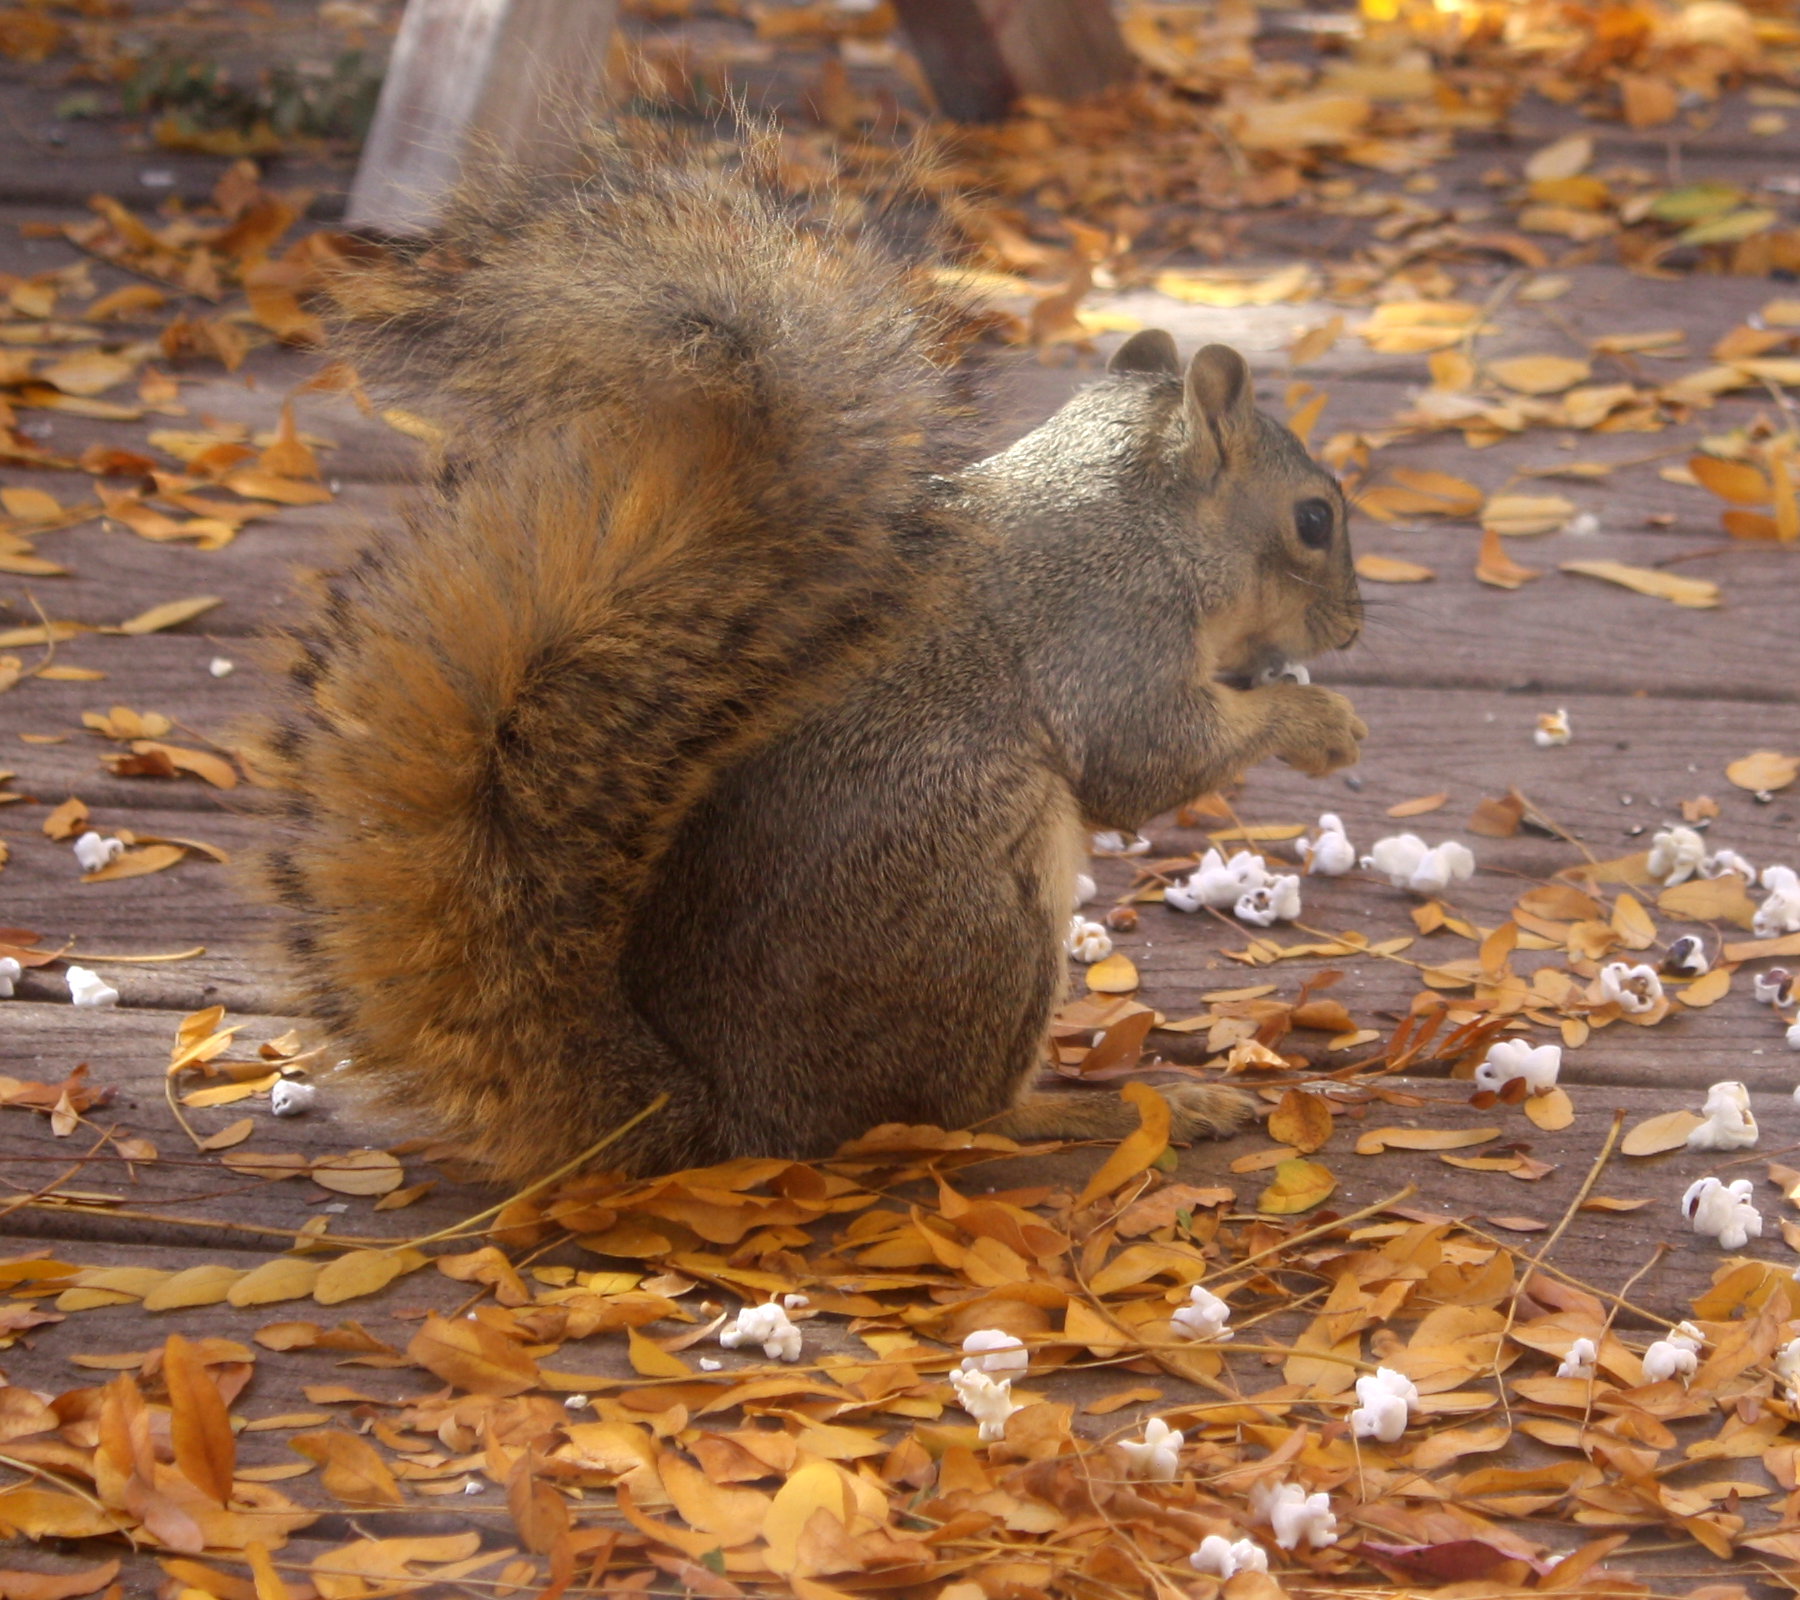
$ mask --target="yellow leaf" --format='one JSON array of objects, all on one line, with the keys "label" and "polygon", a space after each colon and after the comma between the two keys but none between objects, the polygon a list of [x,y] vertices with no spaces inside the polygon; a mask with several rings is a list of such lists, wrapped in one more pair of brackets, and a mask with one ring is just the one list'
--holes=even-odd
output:
[{"label": "yellow leaf", "polygon": [[1731,987],[1732,973],[1729,967],[1718,967],[1712,969],[1681,989],[1678,996],[1679,1002],[1684,1006],[1697,1009],[1711,1005],[1728,993]]},{"label": "yellow leaf", "polygon": [[467,1318],[448,1319],[433,1312],[407,1346],[408,1357],[444,1381],[472,1393],[502,1396],[517,1394],[536,1385],[540,1379],[537,1365],[519,1344],[488,1324]]},{"label": "yellow leaf", "polygon": [[163,1370],[171,1405],[171,1441],[177,1468],[197,1489],[222,1506],[230,1500],[236,1456],[235,1441],[224,1399],[193,1345],[179,1334],[171,1334],[164,1347]]},{"label": "yellow leaf", "polygon": [[1258,1196],[1257,1209],[1268,1214],[1287,1215],[1305,1211],[1321,1203],[1334,1192],[1337,1179],[1324,1165],[1298,1158],[1282,1161],[1276,1168],[1273,1182]]},{"label": "yellow leaf", "polygon": [[390,1469],[366,1439],[336,1428],[294,1435],[289,1441],[290,1448],[323,1466],[322,1483],[329,1494],[351,1505],[403,1505],[404,1498]]},{"label": "yellow leaf", "polygon": [[143,876],[169,868],[181,861],[186,853],[182,847],[165,844],[156,844],[126,851],[102,868],[83,874],[80,881],[84,883],[95,883]]},{"label": "yellow leaf", "polygon": [[1122,1086],[1121,1096],[1137,1108],[1140,1119],[1140,1126],[1124,1139],[1087,1183],[1076,1202],[1076,1208],[1080,1209],[1113,1192],[1125,1182],[1146,1170],[1168,1146],[1171,1123],[1170,1105],[1165,1097],[1147,1085],[1133,1081]]},{"label": "yellow leaf", "polygon": [[1355,1148],[1357,1153],[1363,1155],[1378,1154],[1389,1148],[1431,1151],[1459,1149],[1483,1143],[1498,1137],[1502,1129],[1495,1127],[1457,1130],[1396,1127],[1389,1126],[1366,1131],[1359,1136]]},{"label": "yellow leaf", "polygon": [[635,1327],[629,1327],[627,1331],[628,1339],[628,1358],[634,1371],[645,1377],[660,1378],[681,1378],[694,1376],[694,1369],[676,1355],[666,1350]]},{"label": "yellow leaf", "polygon": [[1503,385],[1518,392],[1530,395],[1546,395],[1559,393],[1585,381],[1591,374],[1591,365],[1587,361],[1553,355],[1527,355],[1489,362],[1488,371]]},{"label": "yellow leaf", "polygon": [[248,1139],[254,1131],[255,1125],[253,1119],[245,1117],[228,1125],[201,1141],[200,1148],[205,1151],[215,1151],[229,1148]]},{"label": "yellow leaf", "polygon": [[1611,925],[1625,947],[1632,950],[1646,950],[1656,942],[1657,930],[1654,923],[1638,901],[1630,893],[1621,892],[1615,905],[1611,919]]},{"label": "yellow leaf", "polygon": [[1087,968],[1086,981],[1089,989],[1095,993],[1112,994],[1130,993],[1140,987],[1140,978],[1134,965],[1123,953],[1115,953]]},{"label": "yellow leaf", "polygon": [[1723,460],[1712,456],[1698,455],[1689,458],[1688,467],[1699,483],[1720,498],[1739,505],[1768,505],[1772,498],[1771,484],[1764,473],[1749,463]]},{"label": "yellow leaf", "polygon": [[181,624],[207,612],[223,603],[222,598],[204,596],[164,603],[139,614],[116,626],[102,631],[135,636],[153,633]]},{"label": "yellow leaf", "polygon": [[1529,181],[1542,182],[1572,177],[1584,172],[1593,159],[1594,142],[1591,136],[1584,134],[1570,134],[1540,148],[1525,162],[1524,173]]},{"label": "yellow leaf", "polygon": [[1693,1110],[1679,1109],[1651,1117],[1633,1127],[1620,1143],[1621,1153],[1630,1156],[1649,1156],[1685,1147],[1688,1135],[1705,1120]]},{"label": "yellow leaf", "polygon": [[62,358],[40,371],[38,375],[66,395],[89,396],[98,394],[128,380],[135,372],[135,363],[119,356],[106,354],[97,350],[88,350]]},{"label": "yellow leaf", "polygon": [[1719,585],[1709,581],[1678,576],[1654,569],[1637,567],[1610,560],[1563,562],[1560,570],[1601,579],[1652,597],[1664,599],[1682,607],[1701,609],[1716,607],[1720,602]]},{"label": "yellow leaf", "polygon": [[310,1296],[321,1271],[319,1262],[294,1257],[277,1257],[252,1270],[232,1285],[226,1297],[229,1304],[239,1307],[261,1305]]},{"label": "yellow leaf", "polygon": [[1334,1118],[1322,1095],[1299,1089],[1288,1089],[1268,1120],[1268,1135],[1291,1146],[1302,1154],[1313,1154],[1328,1142],[1334,1129]]},{"label": "yellow leaf", "polygon": [[314,1161],[308,1175],[322,1187],[344,1194],[367,1196],[384,1194],[400,1186],[404,1179],[404,1169],[398,1160],[383,1149],[353,1150],[341,1155],[321,1156]]},{"label": "yellow leaf", "polygon": [[1558,1131],[1569,1126],[1574,1119],[1574,1108],[1569,1096],[1559,1085],[1546,1092],[1527,1096],[1522,1107],[1528,1120],[1543,1131]]},{"label": "yellow leaf", "polygon": [[1388,583],[1414,583],[1432,580],[1436,575],[1432,569],[1419,564],[1377,553],[1366,553],[1356,558],[1355,569],[1358,576],[1366,581]]},{"label": "yellow leaf", "polygon": [[1755,793],[1781,790],[1791,785],[1800,774],[1800,756],[1791,756],[1765,750],[1755,752],[1729,764],[1726,769],[1726,776],[1737,787]]},{"label": "yellow leaf", "polygon": [[156,1311],[213,1305],[225,1301],[232,1286],[246,1274],[242,1270],[220,1264],[204,1264],[177,1272],[154,1287],[143,1298],[143,1309]]},{"label": "yellow leaf", "polygon": [[1524,536],[1558,532],[1576,513],[1575,505],[1562,496],[1496,495],[1488,500],[1481,513],[1482,527],[1505,536]]}]

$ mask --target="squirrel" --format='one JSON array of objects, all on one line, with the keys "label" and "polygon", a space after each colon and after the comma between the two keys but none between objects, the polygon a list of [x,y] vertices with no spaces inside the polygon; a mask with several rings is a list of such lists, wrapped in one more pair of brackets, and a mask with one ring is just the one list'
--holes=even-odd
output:
[{"label": "squirrel", "polygon": [[[1343,696],[1269,671],[1354,642],[1362,619],[1341,491],[1289,430],[1257,410],[1246,362],[1215,343],[1183,365],[1167,332],[1135,333],[1096,381],[1009,449],[969,464],[951,352],[965,309],[936,274],[790,200],[767,136],[729,165],[676,141],[596,135],[581,173],[555,181],[472,179],[429,241],[353,259],[337,291],[358,371],[409,396],[442,433],[445,466],[396,530],[377,533],[288,640],[292,652],[258,762],[282,797],[264,869],[301,997],[382,1104],[428,1122],[498,1179],[532,1178],[572,1163],[666,1092],[668,1101],[603,1152],[606,1167],[642,1174],[748,1156],[817,1158],[883,1122],[979,1127],[1010,1136],[1118,1139],[1138,1113],[1111,1094],[1033,1088],[1066,979],[1065,944],[1088,830],[1135,828],[1271,756],[1318,775],[1355,761],[1365,728]],[[1226,1135],[1250,1117],[1251,1098],[1223,1085],[1168,1087],[1174,1139]]]}]

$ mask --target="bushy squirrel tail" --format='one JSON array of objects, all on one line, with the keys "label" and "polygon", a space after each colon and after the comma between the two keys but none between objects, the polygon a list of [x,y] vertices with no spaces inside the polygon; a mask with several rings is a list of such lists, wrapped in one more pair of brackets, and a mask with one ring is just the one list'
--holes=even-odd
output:
[{"label": "bushy squirrel tail", "polygon": [[430,247],[363,264],[340,287],[360,365],[446,429],[447,469],[399,530],[378,535],[294,637],[287,704],[267,733],[262,759],[284,799],[283,837],[266,862],[271,889],[289,911],[286,940],[307,1003],[382,1099],[430,1121],[502,1177],[539,1172],[580,1152],[654,1093],[608,1067],[623,1034],[617,960],[665,845],[723,766],[772,737],[880,646],[889,618],[915,610],[944,537],[929,484],[955,413],[938,353],[958,309],[906,263],[800,215],[766,178],[777,153],[767,138],[729,168],[702,151],[616,138],[596,143],[579,178],[547,186],[499,173],[468,191]]}]

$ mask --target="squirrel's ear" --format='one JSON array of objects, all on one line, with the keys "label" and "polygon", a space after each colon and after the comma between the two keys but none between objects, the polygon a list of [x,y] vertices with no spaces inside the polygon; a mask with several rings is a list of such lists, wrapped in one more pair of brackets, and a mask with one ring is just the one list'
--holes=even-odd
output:
[{"label": "squirrel's ear", "polygon": [[1179,375],[1181,370],[1175,341],[1168,332],[1158,329],[1145,329],[1133,335],[1113,354],[1107,365],[1108,374],[1133,373]]},{"label": "squirrel's ear", "polygon": [[1254,388],[1250,372],[1242,356],[1228,345],[1210,344],[1196,353],[1188,367],[1185,381],[1187,409],[1197,453],[1207,458],[1207,466],[1214,469],[1253,422],[1255,407]]}]

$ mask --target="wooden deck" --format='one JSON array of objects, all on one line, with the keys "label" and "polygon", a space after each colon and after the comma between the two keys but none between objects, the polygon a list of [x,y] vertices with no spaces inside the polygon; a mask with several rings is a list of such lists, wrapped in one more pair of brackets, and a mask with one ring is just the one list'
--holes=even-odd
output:
[{"label": "wooden deck", "polygon": [[[186,625],[139,637],[84,631],[56,645],[55,663],[105,674],[85,681],[27,678],[0,695],[6,806],[0,808],[0,922],[100,972],[122,995],[117,1010],[72,1008],[59,963],[29,971],[0,1011],[0,1075],[57,1085],[79,1067],[109,1096],[68,1132],[29,1108],[0,1109],[0,1224],[9,1258],[156,1272],[261,1267],[307,1229],[401,1242],[451,1226],[502,1198],[440,1165],[404,1125],[376,1130],[342,1111],[326,1078],[314,1112],[277,1123],[264,1096],[183,1114],[203,1139],[248,1115],[255,1131],[229,1150],[197,1152],[164,1093],[180,1019],[215,1004],[240,1031],[231,1058],[308,1024],[286,1008],[262,910],[228,867],[195,852],[170,871],[83,885],[69,846],[43,835],[52,807],[79,796],[101,832],[198,841],[238,858],[257,842],[255,814],[197,778],[114,777],[100,757],[122,749],[82,724],[114,705],[170,718],[169,744],[225,750],[264,695],[256,638],[366,529],[393,515],[418,458],[409,438],[340,399],[312,393],[297,401],[300,426],[318,441],[330,503],[282,509],[215,551],[153,541],[95,520],[35,541],[66,576],[0,576],[0,630],[52,619],[105,629],[162,603],[206,594],[223,602]],[[1472,844],[1480,871],[1446,900],[1479,930],[1500,925],[1524,891],[1582,862],[1629,856],[1703,794],[1718,802],[1708,838],[1757,862],[1800,862],[1800,788],[1760,799],[1728,782],[1725,766],[1754,750],[1800,751],[1800,637],[1796,547],[1729,541],[1713,495],[1659,477],[1708,435],[1795,416],[1785,396],[1741,393],[1660,432],[1578,434],[1540,428],[1480,452],[1445,432],[1385,444],[1371,482],[1399,467],[1450,473],[1489,491],[1566,494],[1593,528],[1508,540],[1508,553],[1544,575],[1511,591],[1478,582],[1471,521],[1357,522],[1357,548],[1430,567],[1430,582],[1371,585],[1364,642],[1314,675],[1351,693],[1372,731],[1358,769],[1316,784],[1274,766],[1252,772],[1232,805],[1248,825],[1305,824],[1336,810],[1360,847],[1403,827]],[[1643,1207],[1575,1212],[1550,1265],[1661,1317],[1681,1319],[1729,1257],[1685,1229],[1680,1192],[1704,1172],[1756,1177],[1800,1147],[1799,1059],[1750,990],[1742,969],[1725,999],[1651,1027],[1609,1026],[1565,1057],[1573,1123],[1546,1133],[1510,1107],[1471,1111],[1467,1087],[1437,1073],[1383,1081],[1403,1098],[1350,1104],[1320,1159],[1339,1179],[1329,1207],[1346,1215],[1413,1186],[1398,1216],[1461,1216],[1532,1256],[1578,1196],[1613,1122],[1692,1105],[1719,1079],[1748,1083],[1764,1133],[1753,1159],[1678,1153],[1608,1163],[1595,1192]],[[288,1434],[333,1418],[359,1428],[431,1386],[398,1358],[428,1313],[466,1309],[480,1289],[426,1269],[340,1308],[210,1303],[152,1312],[125,1295],[0,1337],[0,1371],[13,1386],[52,1394],[103,1380],[172,1334],[241,1341],[255,1352],[255,1379],[240,1397],[239,1469],[293,1466]],[[1389,1037],[1421,989],[1420,968],[1472,959],[1477,946],[1450,929],[1419,936],[1410,897],[1362,875],[1306,882],[1307,928],[1415,941],[1398,957],[1242,963],[1251,931],[1149,905],[1118,942],[1144,979],[1136,997],[1174,1021],[1207,1012],[1211,996],[1264,983],[1289,1000],[1327,968],[1356,1023]],[[1682,327],[1683,356],[1634,358],[1655,382],[1704,365],[1712,344],[1793,285],[1748,277],[1646,279],[1604,262],[1557,267],[1573,287],[1550,302],[1495,293],[1530,277],[1493,261],[1460,262],[1463,299],[1500,302],[1480,354],[1584,354],[1584,338]],[[79,259],[65,242],[22,234],[22,225],[80,221],[94,189],[136,205],[208,191],[223,160],[117,151],[117,125],[77,125],[77,154],[46,148],[0,172],[0,272],[28,277]],[[21,409],[39,445],[71,457],[93,442],[138,449],[148,426],[269,428],[320,358],[265,344],[233,375],[208,362],[180,368],[182,416],[120,423]],[[514,1542],[504,1488],[465,1469],[472,1493],[436,1501],[450,1479],[421,1480],[399,1507],[350,1514],[315,1472],[273,1485],[321,1516],[291,1538],[281,1568],[294,1586],[309,1555],[355,1534],[481,1531]],[[1287,404],[1286,349],[1298,331],[1368,309],[1322,302],[1211,310],[1138,288],[1084,304],[1173,330],[1184,349],[1219,338],[1247,352],[1271,410]],[[1386,430],[1428,380],[1425,357],[1376,355],[1350,333],[1297,375],[1330,395],[1313,437]],[[1795,170],[1733,103],[1715,129],[1687,140],[1595,127],[1603,160],[1748,181]],[[1094,374],[1116,335],[1087,352],[990,356],[986,429],[995,442],[1018,435]],[[1652,1527],[1611,1559],[1668,1595],[1714,1580],[1797,1589],[1794,1564],[1763,1550],[1722,1557]],[[393,1152],[424,1197],[390,1215],[365,1196],[246,1174],[245,1151],[303,1162],[374,1145]],[[1386,1123],[1505,1129],[1499,1144],[1549,1166],[1541,1175],[1458,1169],[1429,1151],[1355,1155],[1357,1132]],[[1578,122],[1535,104],[1514,143],[1474,136],[1440,170],[1434,207],[1490,202],[1482,177]],[[1242,242],[1270,270],[1292,255],[1345,258],[1365,234],[1304,210],[1258,216]],[[1679,1482],[1754,1485],[1768,1497],[1731,1500],[1751,1536],[1791,1526],[1792,1491],[1754,1456],[1691,1461]],[[1085,1183],[1106,1152],[1066,1149],[973,1169],[962,1186],[1065,1195]],[[1694,611],[1556,569],[1602,558],[1717,583],[1718,608]],[[1268,1174],[1231,1167],[1273,1141],[1257,1131],[1228,1146],[1182,1151],[1171,1181],[1234,1187],[1247,1214]],[[372,1357],[253,1344],[273,1320],[348,1318],[382,1343]],[[150,1555],[99,1541],[23,1552],[15,1563],[53,1572],[119,1553],[128,1594],[149,1594],[165,1576]],[[624,1338],[614,1331],[566,1345],[554,1364],[603,1388],[634,1377]],[[0,104],[34,130],[58,91],[54,65],[0,71]],[[1517,789],[1554,828],[1488,838],[1466,828],[1478,804]],[[1086,1404],[1132,1380],[1097,1365],[1062,1368],[1034,1386],[1058,1402]],[[1800,1216],[1758,1181],[1769,1230],[1743,1254],[1793,1266]],[[1588,1536],[1544,1505],[1497,1507],[1531,1541],[1564,1552]],[[808,1352],[869,1358],[843,1314],[807,1321]],[[0,484],[89,499],[86,473],[4,468]],[[1203,850],[1204,834],[1166,818],[1149,827],[1153,861]],[[314,156],[269,182],[343,189],[345,163]],[[1554,1457],[1522,1433],[1484,1464],[1527,1469]],[[1150,1046],[1171,1061],[1200,1062],[1205,1034],[1155,1033]],[[1748,933],[1656,915],[1660,939],[1702,931],[1713,950]],[[1537,716],[1564,707],[1575,731],[1567,748],[1534,746]],[[1329,1052],[1323,1032],[1282,1041],[1328,1070],[1368,1051]],[[561,1254],[541,1259],[658,1273],[657,1258]],[[1130,892],[1135,864],[1101,859],[1102,904]],[[1397,823],[1388,808],[1441,791],[1441,809]],[[1576,461],[1621,463],[1605,477],[1540,477]],[[580,1522],[619,1525],[608,1495],[588,1495]],[[1240,1355],[1232,1368],[1248,1390],[1265,1386],[1261,1357]],[[1134,1407],[1077,1424],[1097,1437],[1137,1415]],[[1166,1408],[1205,1392],[1161,1374]],[[17,1312],[53,1299],[0,1299],[0,1331]],[[95,263],[101,293],[136,280]],[[494,1569],[466,1593],[506,1592]],[[1596,383],[1628,372],[1601,357]],[[30,667],[41,645],[7,647]],[[1266,1324],[1290,1339],[1304,1318]]]}]

